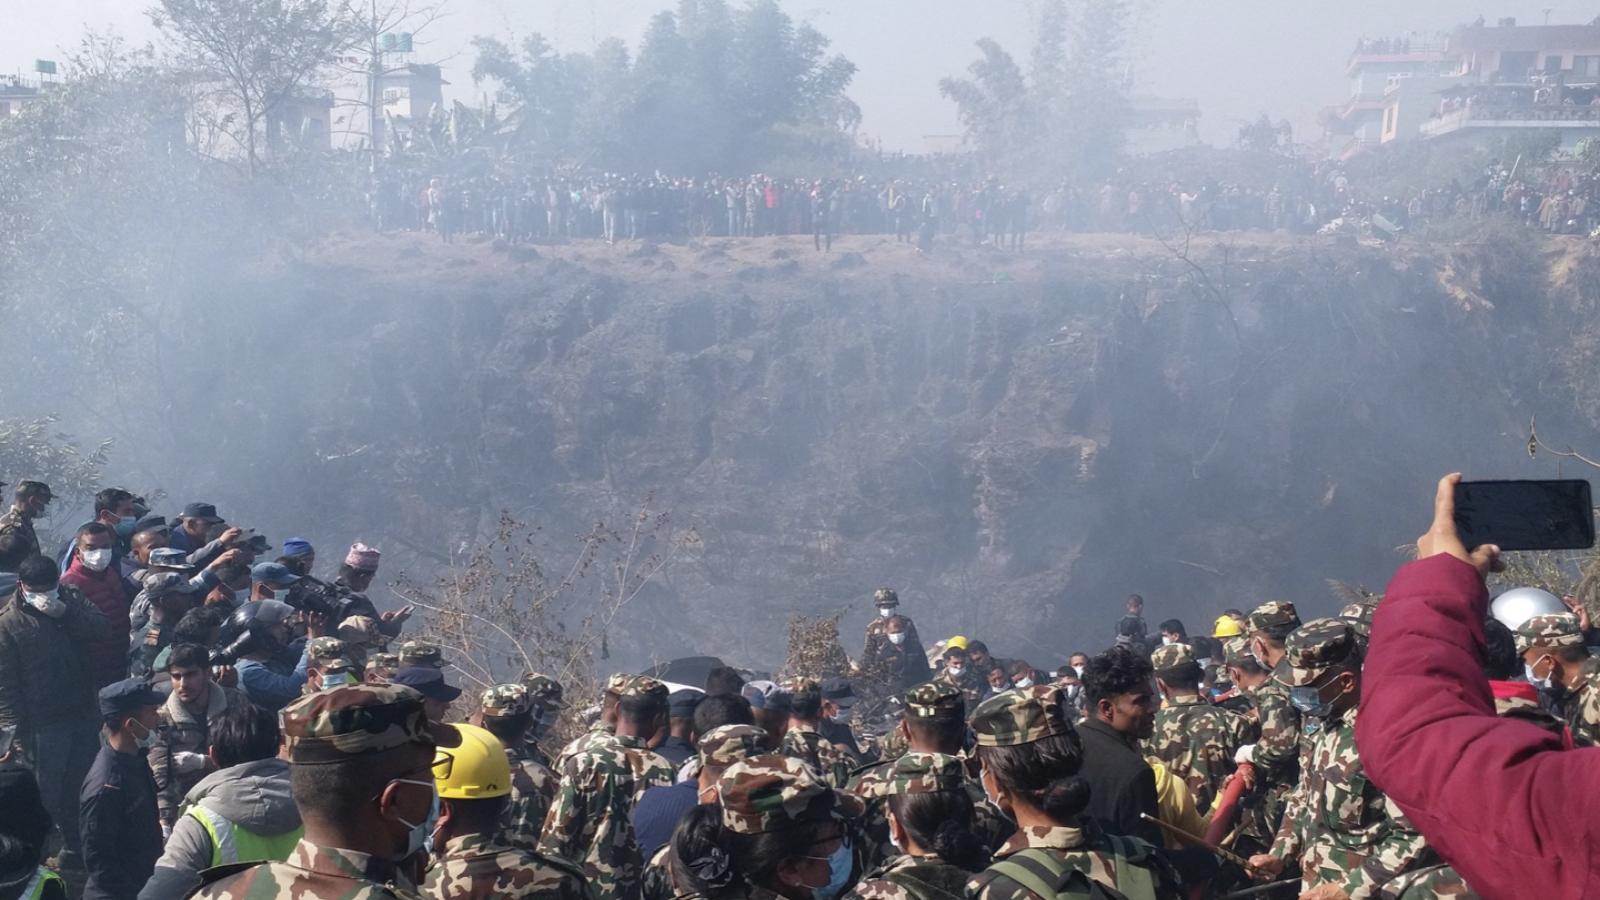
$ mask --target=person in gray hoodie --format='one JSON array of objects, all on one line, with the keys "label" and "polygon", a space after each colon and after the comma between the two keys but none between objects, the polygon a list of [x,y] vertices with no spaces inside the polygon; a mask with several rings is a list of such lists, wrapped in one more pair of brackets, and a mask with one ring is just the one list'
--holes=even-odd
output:
[{"label": "person in gray hoodie", "polygon": [[269,859],[283,861],[302,834],[300,815],[292,799],[288,764],[277,757],[280,737],[276,715],[259,707],[243,703],[229,706],[211,725],[208,755],[217,769],[189,790],[183,801],[184,813],[178,817],[151,879],[139,894],[139,900],[177,900],[201,884],[200,872],[218,865]]}]

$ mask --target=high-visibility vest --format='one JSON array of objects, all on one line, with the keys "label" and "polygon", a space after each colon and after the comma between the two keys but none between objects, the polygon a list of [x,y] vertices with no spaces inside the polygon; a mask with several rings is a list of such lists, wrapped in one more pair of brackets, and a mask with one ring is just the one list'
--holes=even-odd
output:
[{"label": "high-visibility vest", "polygon": [[43,897],[46,886],[53,882],[60,886],[62,895],[65,895],[65,885],[56,873],[40,865],[34,876],[23,889],[19,896],[19,900],[39,900]]},{"label": "high-visibility vest", "polygon": [[275,835],[258,835],[234,823],[212,810],[196,804],[187,810],[186,815],[193,817],[202,825],[211,840],[213,849],[211,867],[242,862],[285,861],[302,836],[304,827],[296,827],[290,831]]}]

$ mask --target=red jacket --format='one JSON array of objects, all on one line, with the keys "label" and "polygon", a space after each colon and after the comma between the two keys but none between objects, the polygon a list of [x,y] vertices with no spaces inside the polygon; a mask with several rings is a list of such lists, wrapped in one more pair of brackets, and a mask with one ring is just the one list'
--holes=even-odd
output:
[{"label": "red jacket", "polygon": [[1488,898],[1535,897],[1547,900],[1600,896],[1600,820],[1588,814],[1586,803],[1600,795],[1600,748],[1563,750],[1561,737],[1529,723],[1496,717],[1492,695],[1481,664],[1488,593],[1473,567],[1445,555],[1405,565],[1393,578],[1373,620],[1368,657],[1364,666],[1357,743],[1367,772],[1473,889]]},{"label": "red jacket", "polygon": [[94,680],[98,688],[127,677],[129,665],[130,600],[117,566],[113,565],[98,573],[84,567],[81,557],[74,555],[72,562],[60,578],[61,582],[77,588],[93,606],[104,615],[110,627],[110,635],[103,641],[97,642],[89,651]]}]

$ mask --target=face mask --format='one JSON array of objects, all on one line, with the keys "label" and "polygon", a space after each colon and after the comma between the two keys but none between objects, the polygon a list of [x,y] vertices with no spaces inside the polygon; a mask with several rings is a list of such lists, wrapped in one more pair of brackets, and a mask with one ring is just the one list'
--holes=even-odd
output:
[{"label": "face mask", "polygon": [[1162,646],[1169,646],[1177,642],[1170,637],[1162,636]]},{"label": "face mask", "polygon": [[828,883],[822,887],[813,889],[814,896],[819,900],[830,900],[841,892],[849,878],[853,867],[853,861],[848,841],[842,841],[839,847],[828,858],[830,870],[830,878]]},{"label": "face mask", "polygon": [[326,673],[321,678],[321,684],[323,689],[327,689],[349,685],[355,683],[352,676],[348,673]]},{"label": "face mask", "polygon": [[1535,670],[1533,665],[1525,664],[1525,677],[1528,683],[1543,691],[1550,691],[1552,688],[1552,678],[1548,676],[1544,678],[1539,678],[1534,674]]},{"label": "face mask", "polygon": [[1076,701],[1080,694],[1082,688],[1081,684],[1071,684],[1066,686],[1066,695],[1070,701]]},{"label": "face mask", "polygon": [[893,615],[893,608],[886,607],[877,608],[880,618],[886,619],[889,618]]},{"label": "face mask", "polygon": [[842,724],[848,723],[850,719],[850,710],[840,709],[833,713],[829,718],[831,722]]},{"label": "face mask", "polygon": [[407,849],[399,859],[407,859],[420,850],[426,849],[431,856],[433,835],[440,813],[440,802],[435,782],[404,779],[397,779],[394,783],[414,784],[428,787],[432,798],[429,811],[422,822],[414,824],[397,816],[397,820],[410,829],[407,838]]},{"label": "face mask", "polygon": [[1031,678],[1024,678],[1017,681],[1014,686],[1018,689],[1025,689],[1031,687],[1034,683]]},{"label": "face mask", "polygon": [[1332,701],[1322,701],[1318,687],[1290,687],[1290,700],[1292,705],[1303,714],[1315,718],[1325,718],[1332,712]]},{"label": "face mask", "polygon": [[113,527],[116,535],[120,538],[127,539],[134,533],[134,529],[137,522],[137,518],[132,516],[121,517]]},{"label": "face mask", "polygon": [[[143,750],[150,750],[155,746],[159,739],[159,731],[150,729],[146,729],[145,735],[136,739],[138,747]],[[140,727],[144,727],[141,723]]]},{"label": "face mask", "polygon": [[1074,665],[1072,667],[1077,676],[1081,679],[1084,673],[1085,667],[1084,665]]},{"label": "face mask", "polygon": [[904,633],[890,633],[887,636],[891,644],[898,646],[904,643],[906,637]]},{"label": "face mask", "polygon": [[80,554],[85,567],[94,572],[100,572],[105,570],[111,562],[112,550],[108,548],[103,548],[84,551]]},{"label": "face mask", "polygon": [[947,671],[950,676],[958,678],[963,674],[965,670],[964,666],[958,665],[947,665]]},{"label": "face mask", "polygon": [[66,610],[66,604],[59,599],[58,590],[54,588],[47,592],[37,593],[24,590],[23,597],[25,603],[43,614],[53,618],[62,616]]}]

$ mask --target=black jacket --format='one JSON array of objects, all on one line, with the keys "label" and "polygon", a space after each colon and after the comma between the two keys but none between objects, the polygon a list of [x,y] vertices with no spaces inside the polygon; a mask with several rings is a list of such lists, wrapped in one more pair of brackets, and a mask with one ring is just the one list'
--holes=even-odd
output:
[{"label": "black jacket", "polygon": [[84,782],[80,796],[79,823],[87,881],[82,900],[133,900],[152,874],[164,844],[158,813],[155,781],[142,753],[136,754],[119,753],[104,742]]},{"label": "black jacket", "polygon": [[1091,784],[1091,795],[1087,811],[1110,833],[1141,838],[1158,848],[1164,845],[1162,832],[1153,824],[1141,820],[1140,814],[1158,815],[1158,802],[1154,773],[1133,742],[1101,721],[1091,718],[1077,725],[1084,749],[1084,761],[1079,774]]}]

